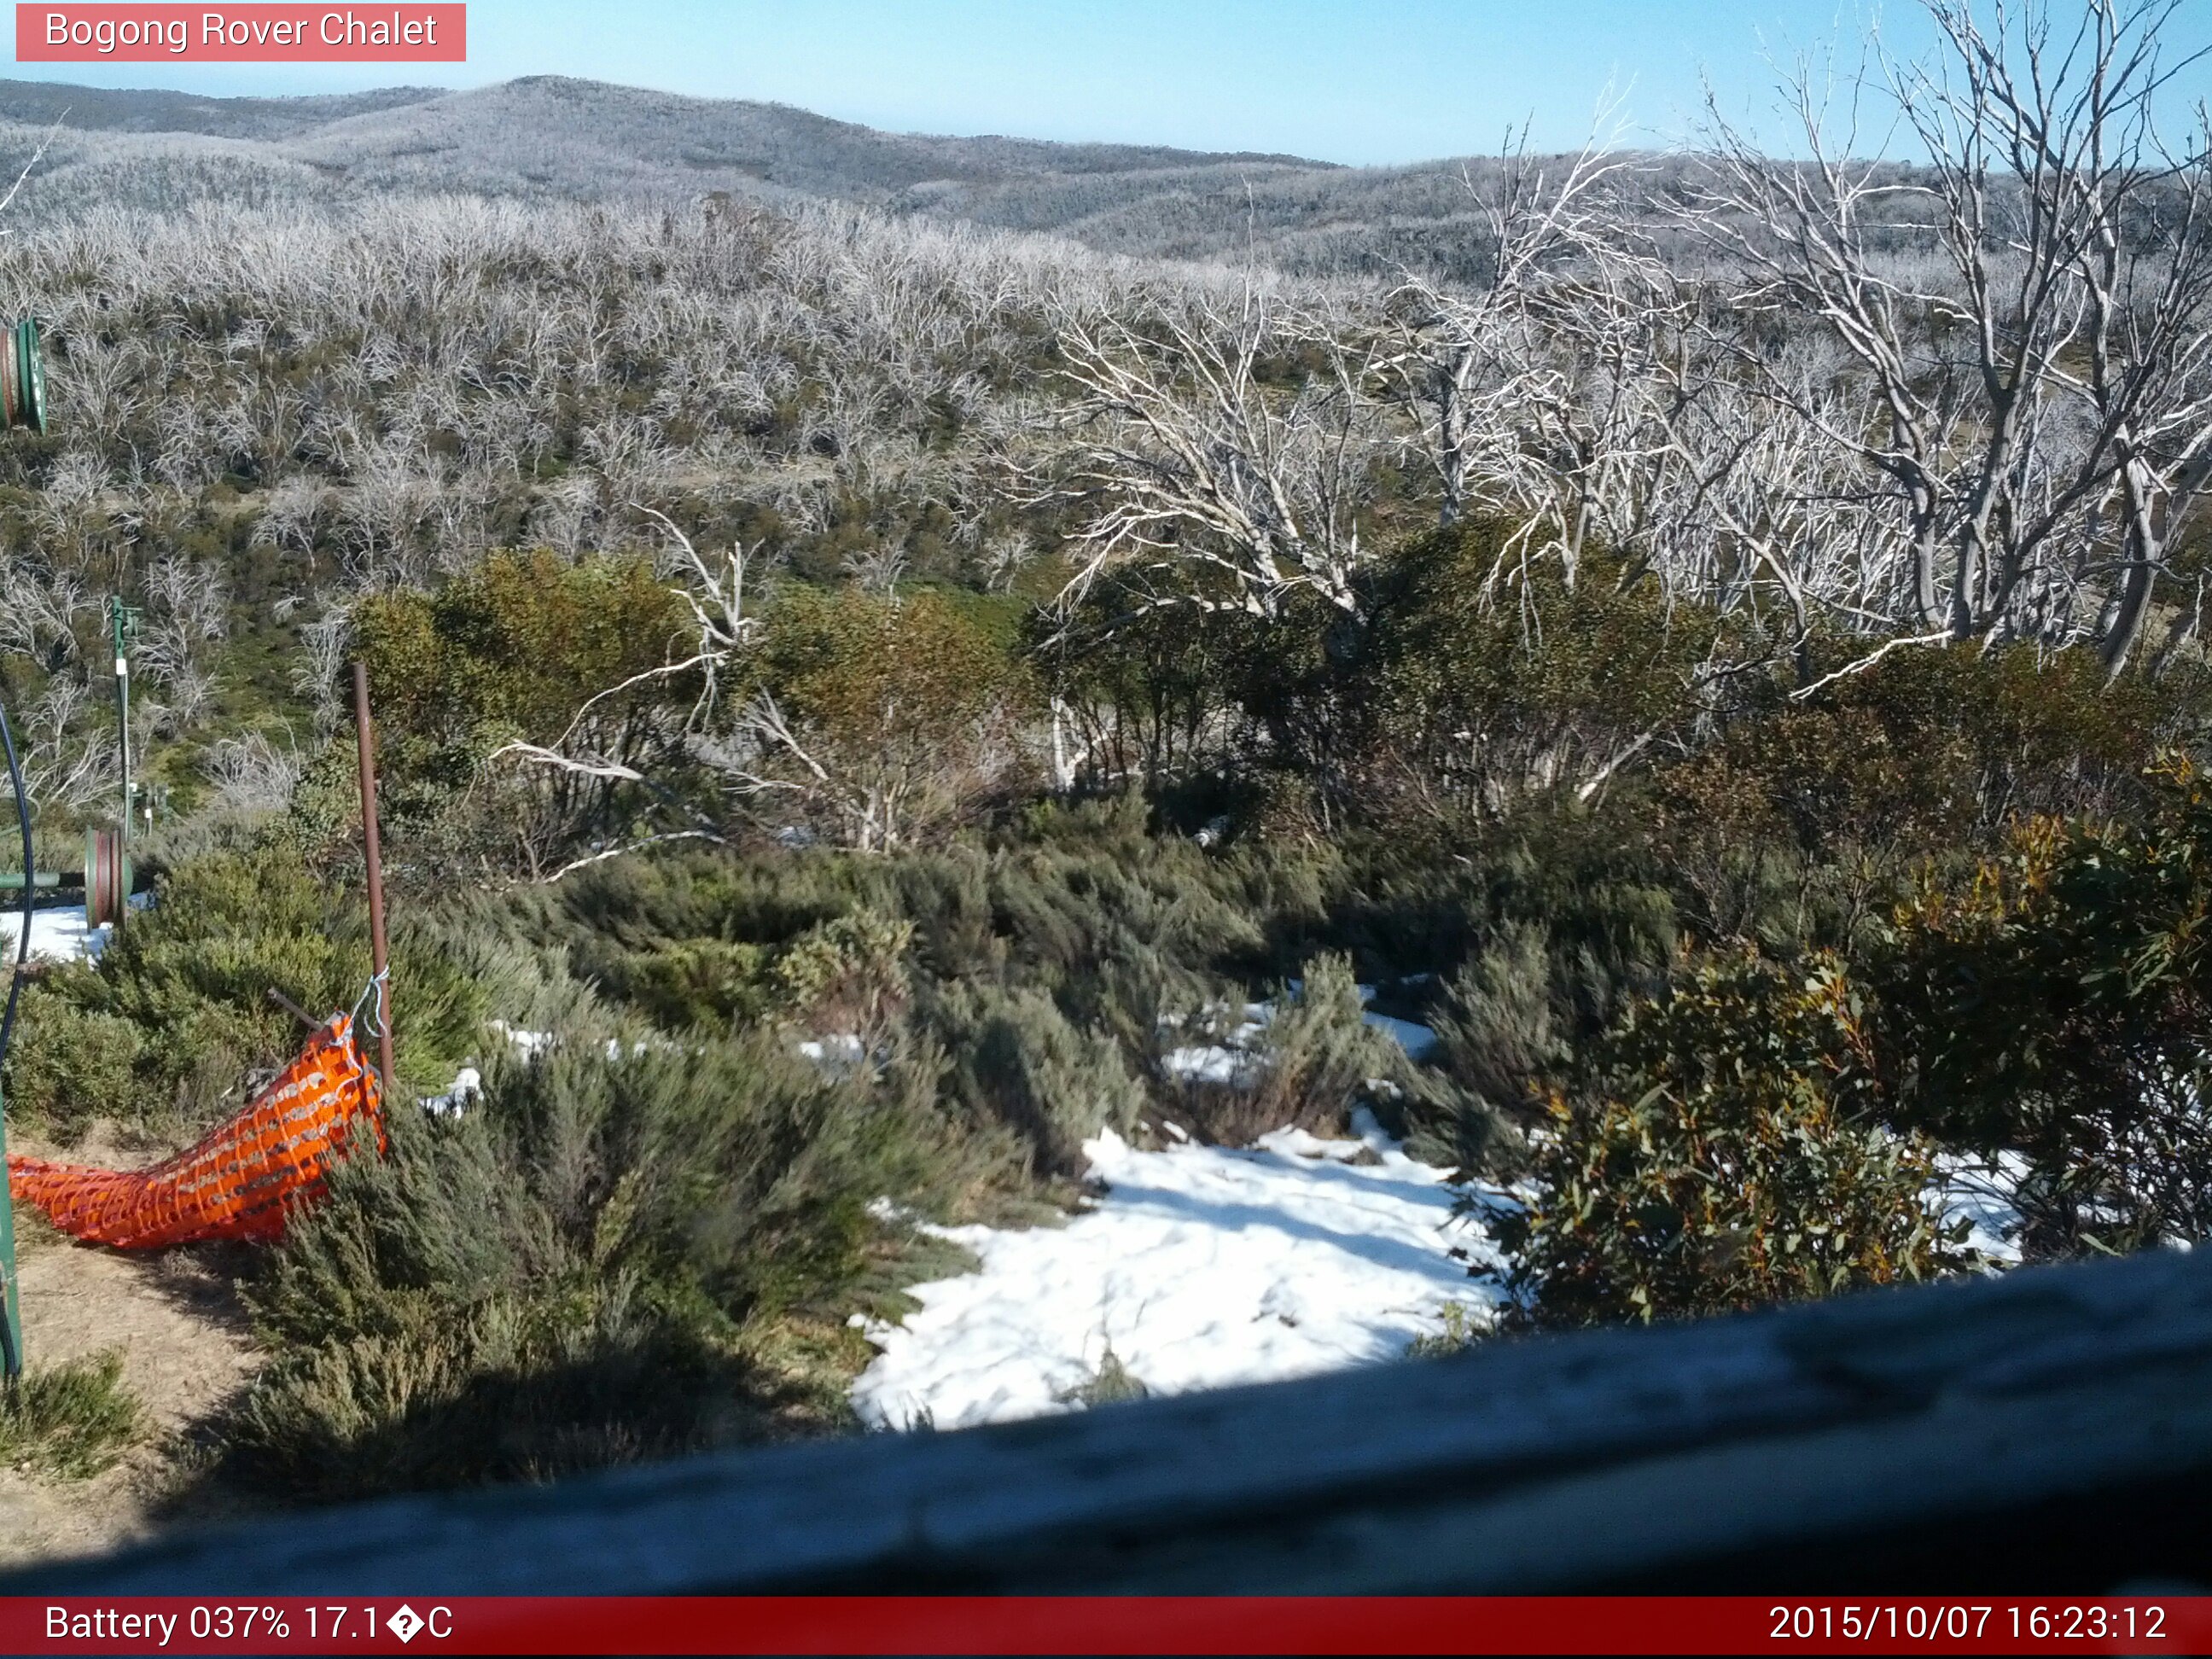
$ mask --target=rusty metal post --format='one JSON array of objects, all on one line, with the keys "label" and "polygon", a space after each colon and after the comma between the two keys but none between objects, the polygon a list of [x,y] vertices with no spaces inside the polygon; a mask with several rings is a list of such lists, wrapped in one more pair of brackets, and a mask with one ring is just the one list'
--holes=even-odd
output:
[{"label": "rusty metal post", "polygon": [[393,1097],[394,1078],[388,957],[376,795],[374,740],[365,664],[356,660],[352,670],[366,859],[373,968],[376,978],[380,1069],[384,1095],[388,1103]]}]

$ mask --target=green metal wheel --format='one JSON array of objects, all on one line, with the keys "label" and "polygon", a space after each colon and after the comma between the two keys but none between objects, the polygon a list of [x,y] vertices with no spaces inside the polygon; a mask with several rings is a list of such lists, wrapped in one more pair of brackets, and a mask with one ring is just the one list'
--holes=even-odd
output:
[{"label": "green metal wheel", "polygon": [[47,404],[42,355],[36,321],[25,317],[0,340],[0,415],[8,427],[27,427],[43,434],[47,428]]}]

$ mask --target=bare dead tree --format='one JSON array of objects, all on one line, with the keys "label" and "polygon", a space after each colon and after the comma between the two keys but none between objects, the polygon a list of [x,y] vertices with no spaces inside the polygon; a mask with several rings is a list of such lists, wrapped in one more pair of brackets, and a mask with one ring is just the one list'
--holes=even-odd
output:
[{"label": "bare dead tree", "polygon": [[[2160,55],[2160,33],[2179,0],[2088,0],[2069,27],[2045,5],[1980,8],[1966,0],[1927,0],[1942,46],[1933,64],[1899,64],[1875,43],[1837,119],[1803,65],[1784,90],[1808,161],[1774,163],[1714,112],[1711,174],[1687,222],[1746,275],[1729,307],[1784,328],[1809,322],[1838,346],[1878,399],[1872,421],[1823,396],[1817,384],[1776,374],[1750,329],[1729,346],[1744,377],[1881,483],[1868,580],[1882,625],[1966,639],[2092,640],[2113,672],[2135,648],[2170,544],[2204,489],[2212,425],[2207,306],[2212,299],[2212,157],[2199,112],[2194,146],[2175,151],[2158,125],[2180,63]],[[1863,122],[1875,103],[1886,103],[1928,160],[1910,170],[1858,154]]]},{"label": "bare dead tree", "polygon": [[[1309,589],[1347,612],[1357,606],[1351,577],[1364,559],[1357,517],[1384,445],[1364,384],[1371,374],[1357,333],[1299,313],[1249,278],[1232,306],[1203,295],[1186,307],[1154,302],[1138,318],[1063,314],[1058,331],[1075,403],[1066,416],[1075,449],[1055,476],[1031,479],[1026,503],[1078,503],[1090,511],[1078,538],[1079,568],[1068,589],[1078,594],[1114,566],[1148,560],[1182,564],[1206,577],[1216,597],[1188,596],[1189,602],[1273,616],[1292,590]],[[1268,362],[1304,346],[1319,349],[1322,368],[1271,384]]]},{"label": "bare dead tree", "polygon": [[[1395,349],[1376,366],[1418,423],[1423,451],[1439,483],[1439,521],[1449,526],[1471,509],[1519,511],[1555,500],[1557,483],[1611,464],[1616,449],[1592,434],[1576,431],[1575,370],[1617,358],[1641,325],[1644,310],[1630,294],[1648,277],[1604,198],[1632,163],[1594,141],[1576,155],[1553,159],[1529,155],[1525,126],[1488,175],[1462,174],[1484,231],[1485,279],[1471,289],[1408,271],[1386,302],[1399,334]],[[1571,562],[1601,483],[1591,479],[1577,507],[1552,512]],[[1592,411],[1601,427],[1607,413],[1602,394]],[[1615,375],[1613,392],[1626,391],[1629,380]]]},{"label": "bare dead tree", "polygon": [[239,738],[220,739],[208,749],[204,767],[219,808],[234,812],[252,813],[281,811],[289,804],[306,769],[307,757],[291,740],[280,749],[264,732],[250,732]]}]

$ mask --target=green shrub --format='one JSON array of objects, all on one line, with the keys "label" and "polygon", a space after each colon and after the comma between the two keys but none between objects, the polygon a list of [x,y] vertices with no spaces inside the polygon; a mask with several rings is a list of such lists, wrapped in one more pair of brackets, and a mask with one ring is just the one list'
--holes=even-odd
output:
[{"label": "green shrub", "polygon": [[1567,1062],[1571,1052],[1555,1006],[1550,933],[1538,923],[1510,923],[1448,982],[1441,1007],[1431,1019],[1449,1073],[1476,1097],[1500,1109],[1526,1113],[1536,1105],[1546,1085]]},{"label": "green shrub", "polygon": [[123,1382],[123,1356],[111,1349],[95,1356],[27,1371],[0,1404],[0,1462],[58,1478],[82,1480],[108,1468],[140,1437],[143,1419],[138,1401]]},{"label": "green shrub", "polygon": [[336,1173],[326,1201],[290,1230],[246,1291],[259,1326],[276,1352],[227,1434],[234,1463],[259,1484],[314,1498],[530,1477],[842,1421],[842,1371],[824,1386],[801,1377],[775,1341],[781,1322],[803,1316],[842,1334],[843,1316],[895,1259],[900,1231],[870,1210],[884,1197],[940,1213],[994,1174],[998,1148],[963,1135],[935,1099],[942,1060],[927,1052],[849,1077],[826,1079],[767,1032],[737,1042],[713,1038],[610,1059],[599,1037],[580,1030],[530,1063],[495,1065],[479,1098],[458,1121],[395,1115],[387,1158],[353,1160]]},{"label": "green shrub", "polygon": [[711,939],[677,939],[640,951],[602,951],[601,984],[610,994],[632,1003],[666,1030],[678,1030],[693,1027],[727,1031],[760,1020],[773,1006],[768,976],[771,947],[752,943]]},{"label": "green shrub", "polygon": [[[131,915],[97,961],[52,973],[27,999],[20,1042],[9,1057],[9,1103],[70,1133],[94,1115],[112,1113],[165,1133],[203,1130],[246,1102],[252,1079],[272,1073],[296,1054],[302,1034],[295,1020],[268,998],[272,988],[319,1015],[352,1008],[362,1000],[371,974],[365,909],[359,898],[316,878],[295,853],[270,847],[250,852],[217,851],[176,865],[158,878],[154,907]],[[412,927],[398,931],[392,951],[397,1065],[402,1087],[424,1093],[443,1089],[475,1048],[484,1009],[482,988],[426,931]]]},{"label": "green shrub", "polygon": [[[1249,1060],[1234,1080],[1188,1080],[1180,1085],[1180,1112],[1202,1138],[1217,1145],[1242,1146],[1283,1127],[1296,1127],[1326,1134],[1341,1133],[1351,1109],[1366,1091],[1370,1080],[1398,1086],[1408,1073],[1406,1060],[1393,1041],[1365,1023],[1363,1002],[1347,957],[1326,953],[1310,959],[1300,983],[1279,989],[1266,1023],[1250,1045]],[[1179,1045],[1223,1035],[1185,1021],[1168,1028]]]},{"label": "green shrub", "polygon": [[816,925],[798,937],[775,959],[768,976],[777,1005],[795,1020],[816,1030],[858,1033],[866,1037],[884,1034],[905,1006],[909,991],[904,958],[915,936],[913,924],[863,907]]},{"label": "green shrub", "polygon": [[1150,1392],[1142,1381],[1132,1373],[1109,1344],[1106,1346],[1097,1371],[1083,1382],[1055,1396],[1060,1402],[1090,1408],[1145,1399]]},{"label": "green shrub", "polygon": [[1487,1310],[1471,1311],[1468,1304],[1451,1301],[1441,1310],[1441,1328],[1437,1332],[1417,1336],[1407,1346],[1406,1357],[1410,1359],[1447,1358],[1469,1350],[1490,1333],[1492,1322]]},{"label": "green shrub", "polygon": [[981,1120],[1002,1122],[1020,1135],[1030,1148],[1032,1169],[1045,1176],[1080,1176],[1085,1166],[1081,1144],[1107,1127],[1126,1135],[1133,1132],[1145,1104],[1145,1093],[1113,1040],[1098,1032],[1080,1030],[1068,1021],[1049,995],[1039,991],[955,983],[947,987],[932,1012],[932,1026],[953,1060],[951,1084],[956,1093]]},{"label": "green shrub", "polygon": [[2148,808],[2133,823],[2033,821],[2019,827],[2008,848],[1955,878],[1929,870],[1865,967],[1893,1120],[1981,1152],[2010,1149],[2027,1155],[2033,1173],[2021,1194],[2027,1249],[2039,1254],[2136,1249],[2166,1241],[2212,1238],[2212,1130],[2203,1103],[2212,1084],[2212,792],[2187,764],[2175,763],[2155,781]]},{"label": "green shrub", "polygon": [[[1990,847],[2013,818],[2045,814],[2100,815],[2145,804],[2139,776],[2163,739],[2201,726],[2201,690],[2132,672],[2109,684],[2093,653],[2020,644],[1988,649],[1977,643],[1893,652],[1872,666],[1834,678],[1806,696],[1778,677],[1747,677],[1716,738],[1656,776],[1652,790],[1658,839],[1705,913],[1709,936],[1797,938],[1847,948],[1897,900],[1918,861]],[[1808,674],[1838,671],[1865,650],[1863,640],[1819,641],[1804,665]]]},{"label": "green shrub", "polygon": [[1574,1093],[1554,1097],[1547,1134],[1536,1140],[1532,1162],[1539,1197],[1500,1229],[1501,1242],[1522,1258],[1515,1276],[1540,1323],[1565,1325],[1706,1315],[1933,1274],[1950,1264],[1945,1240],[1922,1200],[1934,1168],[1926,1143],[1886,1131],[1870,1118],[1878,1094],[1863,1010],[1847,977],[1832,962],[1793,975],[1748,960],[1702,968],[1681,981],[1667,1000],[1636,1009]]},{"label": "green shrub", "polygon": [[1273,947],[1261,918],[1294,906],[1301,912],[1285,929],[1304,931],[1322,903],[1311,854],[1292,860],[1261,850],[1216,860],[1187,842],[1148,838],[1118,802],[1052,813],[1038,841],[908,852],[888,860],[818,850],[746,859],[703,851],[617,862],[565,881],[539,921],[544,944],[569,950],[577,974],[659,1016],[676,1010],[656,957],[672,951],[684,972],[731,973],[699,995],[710,1005],[791,1015],[817,1030],[832,1030],[838,1006],[848,1020],[893,1012],[917,986],[949,981],[1016,985],[1049,993],[1073,1023],[1111,1035],[1134,1064],[1152,1054],[1158,1014],[1170,1005],[1194,1006],[1224,991],[1225,974],[1269,962]]},{"label": "green shrub", "polygon": [[851,586],[830,591],[791,582],[779,589],[767,611],[760,648],[749,664],[757,690],[772,697],[791,727],[804,757],[771,744],[760,762],[782,784],[778,800],[809,816],[817,828],[841,843],[878,852],[937,838],[972,817],[978,804],[1023,769],[1004,730],[1004,716],[1026,696],[1026,683],[1001,634],[977,608],[931,590],[887,599]]},{"label": "green shrub", "polygon": [[1511,526],[1473,520],[1403,545],[1374,574],[1373,617],[1361,667],[1362,691],[1371,687],[1377,777],[1413,776],[1413,790],[1484,815],[1525,793],[1580,782],[1649,736],[1683,726],[1696,713],[1697,672],[1721,631],[1718,619],[1695,606],[1673,603],[1650,573],[1603,555],[1587,555],[1571,576],[1554,560],[1521,568],[1509,545]]},{"label": "green shrub", "polygon": [[1078,779],[1086,787],[1111,787],[1138,776],[1154,793],[1224,762],[1224,729],[1237,687],[1236,635],[1199,605],[1157,605],[1154,574],[1112,573],[1091,586],[1071,615],[1056,607],[1038,606],[1029,621],[1029,644],[1042,671],[1063,723],[1062,744],[1079,756]]},{"label": "green shrub", "polygon": [[84,1007],[69,994],[66,980],[90,969],[73,965],[28,985],[19,1005],[18,1021],[8,1054],[5,1093],[9,1114],[64,1144],[73,1144],[96,1119],[106,1117],[128,1121],[141,1117],[148,1103],[137,1066],[146,1038],[143,1028],[129,1019]]},{"label": "green shrub", "polygon": [[1296,994],[1279,996],[1260,1043],[1260,1064],[1252,1093],[1254,1109],[1284,1123],[1328,1130],[1338,1130],[1368,1080],[1395,1078],[1403,1070],[1403,1055],[1391,1039],[1365,1023],[1364,1004],[1349,958],[1339,953],[1316,956],[1307,963]]},{"label": "green shrub", "polygon": [[623,1285],[555,1301],[520,1303],[504,1297],[389,1333],[376,1328],[286,1352],[268,1368],[223,1429],[227,1456],[260,1488],[297,1498],[339,1501],[379,1493],[483,1482],[547,1480],[618,1463],[656,1459],[771,1432],[775,1385],[755,1364],[635,1309]]},{"label": "green shrub", "polygon": [[[370,678],[380,726],[381,802],[398,879],[404,880],[410,854],[447,868],[455,858],[539,874],[594,838],[623,832],[694,782],[683,745],[689,715],[703,688],[698,674],[655,672],[692,656],[697,633],[685,604],[641,556],[601,556],[570,562],[542,550],[495,553],[432,594],[403,591],[369,597],[351,615]],[[349,745],[336,744],[311,773],[297,809],[335,808],[336,829],[351,820],[348,793],[355,786]],[[657,790],[619,775],[593,775],[491,756],[512,741],[569,747],[656,780]]]}]

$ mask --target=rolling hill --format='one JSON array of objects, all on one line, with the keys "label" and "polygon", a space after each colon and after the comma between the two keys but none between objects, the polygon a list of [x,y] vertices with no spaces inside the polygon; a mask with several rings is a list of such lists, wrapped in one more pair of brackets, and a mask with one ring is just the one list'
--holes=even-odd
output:
[{"label": "rolling hill", "polygon": [[1432,258],[1453,243],[1468,207],[1460,161],[1364,169],[1275,154],[1194,152],[1160,147],[888,133],[777,104],[688,97],[574,79],[539,76],[458,93],[409,87],[328,97],[228,99],[0,80],[0,165],[15,171],[58,120],[61,127],[22,204],[63,216],[102,205],[171,207],[192,199],[340,198],[358,192],[443,192],[690,202],[715,189],[764,198],[827,198],[909,214],[1066,235],[1109,252],[1193,258],[1254,246],[1288,264],[1332,267],[1376,258]]}]

